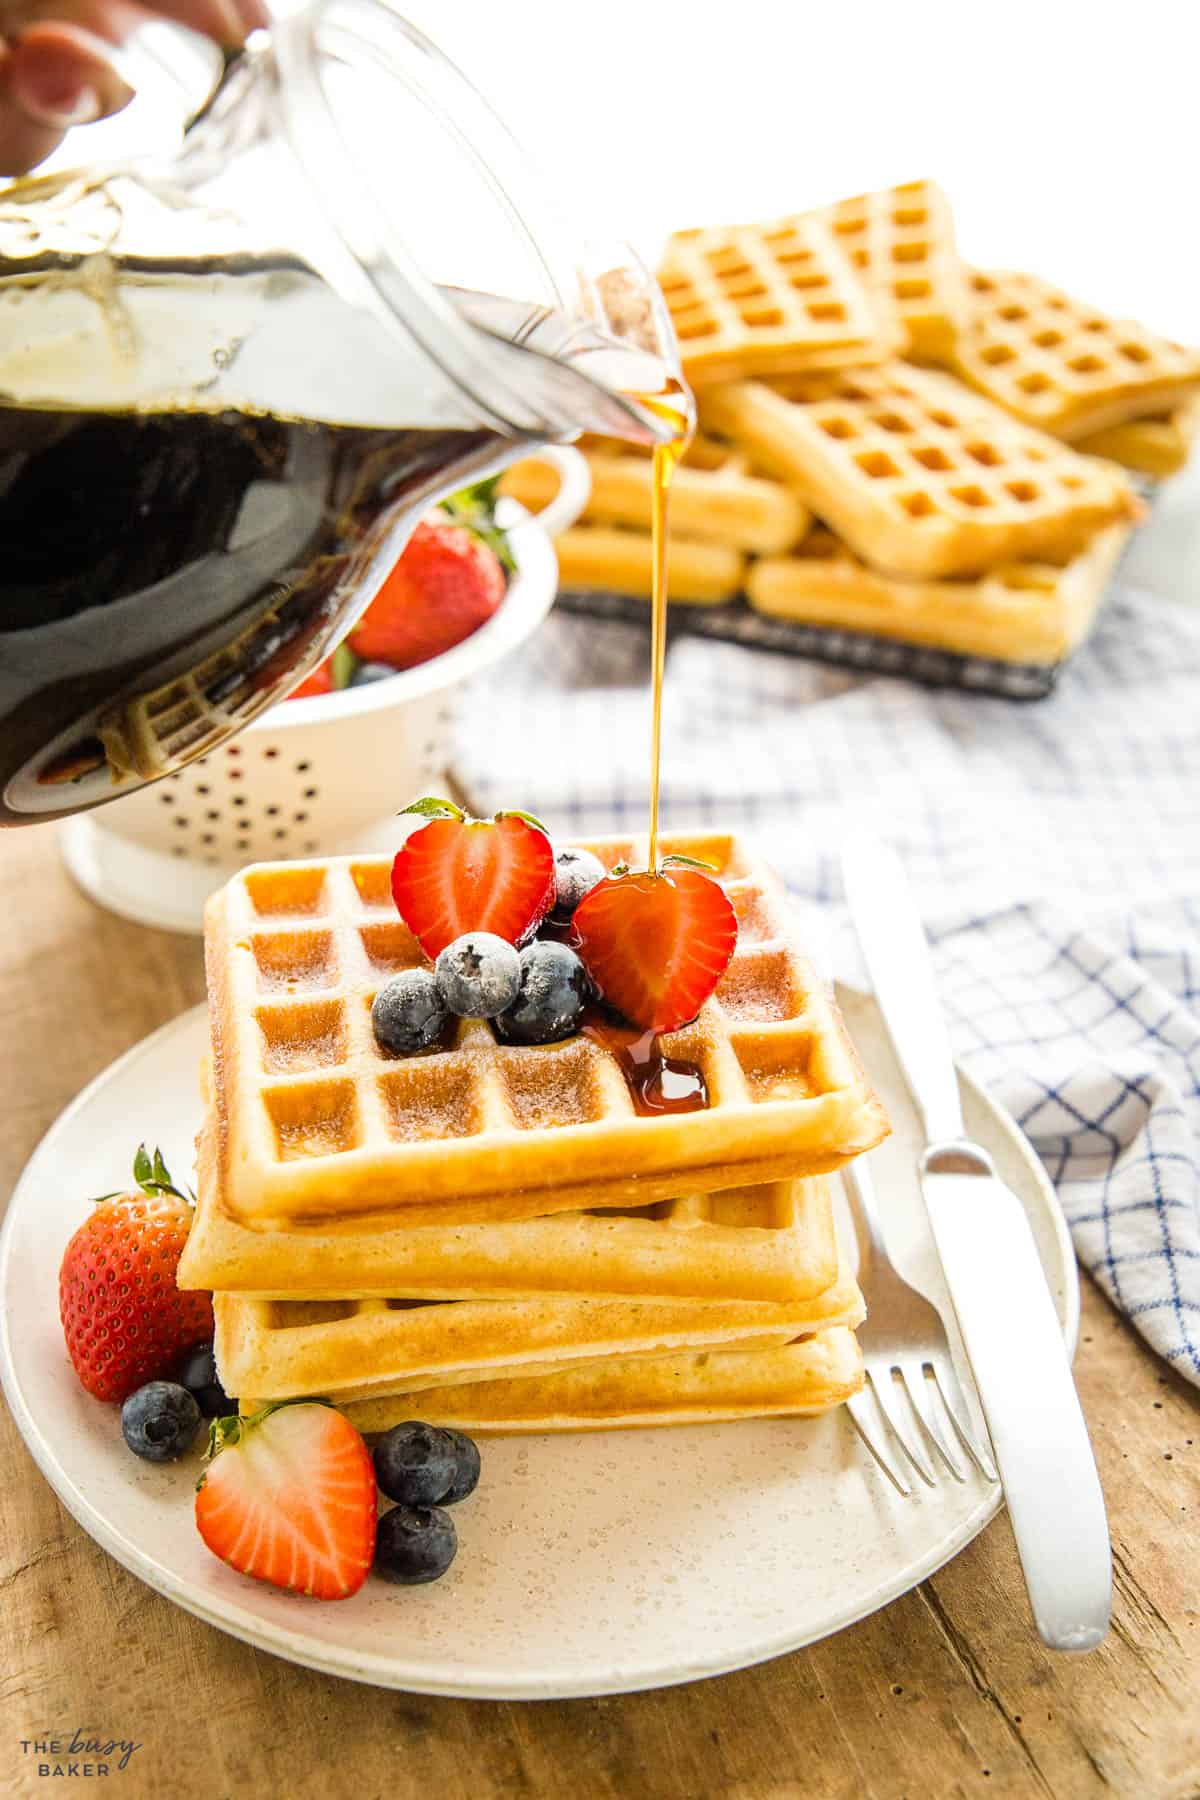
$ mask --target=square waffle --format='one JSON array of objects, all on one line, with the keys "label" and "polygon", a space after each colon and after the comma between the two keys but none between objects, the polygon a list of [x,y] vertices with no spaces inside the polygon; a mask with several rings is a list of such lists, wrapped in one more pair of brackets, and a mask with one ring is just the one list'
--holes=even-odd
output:
[{"label": "square waffle", "polygon": [[521,1221],[455,1225],[416,1225],[370,1214],[307,1222],[291,1227],[252,1228],[227,1212],[216,1180],[214,1130],[206,1123],[199,1144],[196,1212],[178,1273],[181,1287],[248,1294],[261,1299],[354,1299],[358,1298],[501,1299],[532,1293],[785,1302],[812,1299],[837,1279],[838,1253],[827,1177],[678,1198],[627,1211],[569,1212]]},{"label": "square waffle", "polygon": [[761,559],[751,566],[747,584],[747,600],[760,613],[801,623],[867,633],[911,644],[930,645],[959,654],[1023,663],[1056,664],[1085,637],[1129,534],[1125,527],[1111,525],[1065,566],[1031,562],[1006,564],[972,579],[925,581],[897,579],[868,568],[828,531],[816,529],[790,557]]},{"label": "square waffle", "polygon": [[[698,433],[672,478],[670,494],[671,536],[739,551],[772,554],[784,553],[802,538],[811,518],[797,496],[781,483],[754,473],[744,451]],[[652,518],[652,467],[650,454],[637,445],[586,448],[592,487],[582,518],[588,523],[631,528],[648,536]],[[558,477],[552,466],[533,457],[511,467],[502,478],[502,490],[536,512],[546,505],[557,491]]]},{"label": "square waffle", "polygon": [[533,1377],[469,1383],[364,1399],[343,1408],[360,1431],[374,1435],[413,1417],[476,1434],[590,1430],[717,1422],[763,1416],[813,1416],[832,1410],[858,1393],[864,1384],[861,1353],[853,1330],[834,1327],[781,1347],[677,1353],[671,1356],[596,1360],[570,1369]]},{"label": "square waffle", "polygon": [[225,1294],[214,1295],[215,1353],[222,1384],[230,1394],[268,1401],[314,1394],[347,1401],[483,1380],[540,1374],[597,1358],[652,1356],[687,1350],[780,1345],[825,1327],[857,1327],[866,1313],[854,1278],[844,1273],[827,1291],[809,1300],[786,1302],[569,1297],[535,1294],[500,1300],[433,1301],[379,1298],[351,1301],[262,1300]]},{"label": "square waffle", "polygon": [[791,484],[863,561],[898,575],[932,577],[977,572],[1007,561],[1069,558],[1101,527],[1135,515],[1137,501],[1127,481],[1115,467],[1089,459],[1013,420],[998,407],[942,375],[905,365],[727,386],[700,396],[705,425],[745,445],[753,456]]},{"label": "square waffle", "polygon": [[668,239],[658,278],[677,335],[684,377],[694,389],[720,381],[817,368],[836,368],[882,360],[896,351],[900,335],[895,326],[882,320],[866,287],[858,279],[827,225],[812,215],[797,215],[772,222],[680,231]]},{"label": "square waffle", "polygon": [[1138,417],[1164,413],[1200,391],[1200,351],[1181,347],[1130,321],[1112,319],[1028,273],[973,273],[971,283],[973,307],[970,323],[957,344],[952,365],[961,377],[1019,419],[1070,441]]},{"label": "square waffle", "polygon": [[899,354],[919,362],[945,363],[969,317],[970,303],[966,272],[957,253],[950,207],[942,190],[932,181],[918,181],[844,200],[818,213],[870,290],[882,317],[894,321],[901,335]]},{"label": "square waffle", "polygon": [[1200,399],[1199,395],[1169,413],[1130,420],[1104,429],[1077,440],[1075,447],[1082,453],[1103,457],[1155,479],[1163,479],[1181,470],[1187,463],[1200,423]]},{"label": "square waffle", "polygon": [[[596,1206],[647,1205],[662,1199],[832,1170],[885,1135],[886,1117],[863,1077],[836,1008],[797,947],[778,881],[739,838],[715,834],[670,834],[660,849],[706,860],[725,887],[740,920],[739,943],[720,984],[692,1024],[661,1039],[664,1053],[697,1066],[708,1088],[708,1106],[688,1113],[641,1116],[613,1052],[584,1037],[532,1048],[501,1045],[485,1021],[457,1021],[448,1047],[406,1057],[389,1056],[376,1045],[368,1016],[376,988],[394,971],[426,961],[390,899],[390,859],[366,857],[250,866],[209,901],[205,928],[219,1181],[227,1210],[251,1224],[394,1211],[412,1223],[535,1216]],[[605,838],[588,845],[606,866],[645,863],[644,844]]]}]

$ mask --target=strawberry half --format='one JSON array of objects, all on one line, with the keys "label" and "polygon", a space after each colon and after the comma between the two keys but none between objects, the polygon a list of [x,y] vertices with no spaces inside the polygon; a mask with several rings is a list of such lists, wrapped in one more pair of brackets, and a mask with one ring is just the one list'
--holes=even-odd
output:
[{"label": "strawberry half", "polygon": [[472,820],[449,802],[425,799],[404,810],[430,817],[430,822],[411,834],[397,855],[392,868],[392,893],[400,914],[431,959],[466,932],[487,931],[517,945],[537,927],[555,900],[556,886],[553,848],[544,827],[528,815],[502,811],[491,821]]},{"label": "strawberry half", "polygon": [[736,914],[722,887],[709,876],[691,868],[672,866],[669,857],[658,872],[617,872],[594,886],[577,908],[573,920],[580,957],[604,1000],[633,1022],[655,1032],[670,1032],[693,1020],[730,962],[738,936]]},{"label": "strawberry half", "polygon": [[170,1376],[184,1351],[212,1338],[214,1325],[210,1293],[182,1291],[176,1285],[177,1266],[190,1230],[193,1208],[188,1196],[174,1185],[158,1150],[152,1156],[141,1145],[134,1160],[134,1175],[140,1191],[105,1195],[68,1242],[59,1270],[60,1315],[68,1354],[83,1387],[97,1399],[119,1403],[147,1381]]},{"label": "strawberry half", "polygon": [[230,1417],[212,1422],[209,1446],[210,1463],[198,1486],[195,1503],[196,1525],[208,1549],[234,1569],[277,1587],[323,1599],[347,1598],[361,1589],[373,1561],[378,1503],[373,1463],[363,1438],[344,1416],[325,1401],[298,1401],[269,1406],[247,1418]]}]

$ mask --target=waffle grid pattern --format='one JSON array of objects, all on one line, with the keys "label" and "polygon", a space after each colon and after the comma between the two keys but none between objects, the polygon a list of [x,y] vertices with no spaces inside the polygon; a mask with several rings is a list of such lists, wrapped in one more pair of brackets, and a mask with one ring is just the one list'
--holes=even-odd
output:
[{"label": "waffle grid pattern", "polygon": [[929,577],[977,572],[1000,562],[1037,559],[1066,560],[1095,530],[1132,514],[1135,496],[1120,471],[1082,456],[1015,421],[994,405],[936,373],[894,363],[886,367],[734,385],[700,398],[705,424],[740,442],[787,480],[866,562],[897,575]]},{"label": "waffle grid pattern", "polygon": [[[692,1025],[663,1038],[663,1051],[699,1066],[711,1102],[703,1112],[640,1118],[615,1057],[584,1037],[534,1049],[502,1046],[483,1021],[458,1021],[452,1045],[410,1058],[389,1057],[375,1045],[368,1010],[380,981],[424,958],[391,904],[387,858],[256,866],[235,877],[210,905],[206,926],[220,1174],[229,1210],[247,1220],[375,1211],[402,1204],[414,1224],[453,1217],[516,1217],[661,1198],[834,1168],[883,1135],[883,1115],[865,1083],[832,1005],[789,940],[775,880],[733,838],[686,836],[664,840],[663,848],[698,856],[715,866],[740,917],[741,940],[720,987]],[[639,859],[639,845],[628,838],[590,845],[607,865]],[[462,1203],[475,1198],[493,1203],[476,1213]]]},{"label": "waffle grid pattern", "polygon": [[900,353],[920,362],[942,363],[948,359],[968,319],[970,302],[965,272],[957,254],[950,208],[939,186],[926,180],[845,199],[819,214],[874,295],[882,317],[894,319],[903,335]]},{"label": "waffle grid pattern", "polygon": [[1142,416],[1165,412],[1200,389],[1200,352],[1185,349],[1128,320],[1114,320],[1028,273],[973,273],[971,278],[972,315],[969,328],[960,339],[953,359],[957,374],[1017,417],[1057,436],[1072,439]]},{"label": "waffle grid pattern", "polygon": [[858,280],[826,224],[813,216],[797,215],[771,223],[698,229],[676,233],[668,242],[658,277],[678,339],[684,375],[695,388],[716,381],[749,377],[759,372],[840,367],[882,360],[897,348],[898,332],[882,323],[865,285]]},{"label": "waffle grid pattern", "polygon": [[[673,477],[671,487],[672,544],[679,540],[737,551],[779,554],[800,540],[811,518],[799,498],[781,483],[755,472],[745,451],[698,432]],[[648,539],[652,517],[652,471],[650,455],[637,445],[584,445],[593,483],[582,517],[585,526],[599,525],[631,528]],[[535,512],[548,503],[558,488],[558,476],[551,466],[533,457],[509,469],[502,479],[502,489]]]}]

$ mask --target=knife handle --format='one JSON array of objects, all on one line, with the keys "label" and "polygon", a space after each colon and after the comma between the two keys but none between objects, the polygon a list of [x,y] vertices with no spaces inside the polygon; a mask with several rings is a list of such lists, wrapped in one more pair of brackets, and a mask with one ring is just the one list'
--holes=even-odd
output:
[{"label": "knife handle", "polygon": [[864,956],[892,1046],[917,1109],[927,1143],[963,1138],[964,1127],[951,1046],[936,990],[928,941],[899,857],[891,848],[874,839],[851,837],[842,847],[842,870],[846,894]]},{"label": "knife handle", "polygon": [[[1112,1560],[1105,1504],[1062,1333],[1027,1217],[1015,1196],[980,1163],[976,1173],[965,1172],[955,1146],[947,1156],[927,1152],[923,1184],[930,1219],[991,1438],[1038,1632],[1049,1648],[1083,1652],[1099,1643],[1108,1628],[1112,1593]],[[979,1203],[986,1197],[986,1222]]]}]

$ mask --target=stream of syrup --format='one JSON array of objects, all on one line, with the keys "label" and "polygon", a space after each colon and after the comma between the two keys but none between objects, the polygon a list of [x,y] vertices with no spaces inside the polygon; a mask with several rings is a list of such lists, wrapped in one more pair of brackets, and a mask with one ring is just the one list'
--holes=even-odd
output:
[{"label": "stream of syrup", "polygon": [[689,389],[674,381],[663,395],[642,398],[645,405],[675,428],[671,439],[654,447],[652,466],[652,581],[651,604],[652,636],[651,650],[652,684],[649,837],[648,866],[653,873],[658,865],[659,809],[661,754],[662,692],[665,666],[668,590],[669,498],[671,480],[690,443],[695,423],[694,404]]}]

